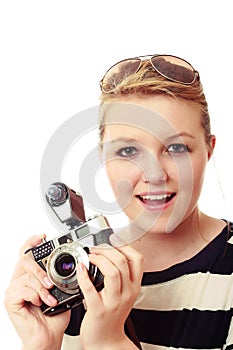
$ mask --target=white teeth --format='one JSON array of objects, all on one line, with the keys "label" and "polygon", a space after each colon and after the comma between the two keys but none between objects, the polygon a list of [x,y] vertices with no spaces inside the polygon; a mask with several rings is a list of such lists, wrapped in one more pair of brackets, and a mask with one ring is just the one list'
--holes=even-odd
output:
[{"label": "white teeth", "polygon": [[166,197],[170,197],[170,196],[166,194],[162,194],[160,195],[148,195],[142,196],[140,197],[144,200],[162,200],[168,198]]}]

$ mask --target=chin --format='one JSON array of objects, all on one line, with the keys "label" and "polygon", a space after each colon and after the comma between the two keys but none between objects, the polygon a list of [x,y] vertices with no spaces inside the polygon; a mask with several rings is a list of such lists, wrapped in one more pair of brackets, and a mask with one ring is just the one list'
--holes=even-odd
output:
[{"label": "chin", "polygon": [[177,207],[176,210],[168,211],[163,211],[159,213],[142,212],[136,217],[131,217],[130,221],[132,226],[136,229],[141,232],[141,235],[147,234],[168,234],[173,232],[184,220],[187,214],[186,210],[177,210]]}]

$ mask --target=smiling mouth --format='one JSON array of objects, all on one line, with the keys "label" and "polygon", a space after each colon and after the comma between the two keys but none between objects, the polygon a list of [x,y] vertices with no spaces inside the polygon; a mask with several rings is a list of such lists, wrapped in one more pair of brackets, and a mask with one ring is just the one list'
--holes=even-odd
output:
[{"label": "smiling mouth", "polygon": [[147,205],[151,205],[156,206],[162,205],[169,202],[174,198],[176,194],[174,193],[170,193],[172,194],[154,194],[140,195],[136,195],[137,198],[142,202]]}]

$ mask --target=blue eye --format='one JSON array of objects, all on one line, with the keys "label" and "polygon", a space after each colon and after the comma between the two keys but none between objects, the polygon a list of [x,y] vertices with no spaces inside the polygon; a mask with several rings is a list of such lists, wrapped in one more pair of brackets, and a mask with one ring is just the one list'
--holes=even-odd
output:
[{"label": "blue eye", "polygon": [[189,147],[183,144],[172,144],[167,147],[167,151],[170,153],[179,153],[190,152],[190,151]]},{"label": "blue eye", "polygon": [[116,153],[118,156],[125,158],[129,158],[134,156],[138,154],[138,152],[136,148],[131,146],[127,147],[124,147],[119,149]]}]

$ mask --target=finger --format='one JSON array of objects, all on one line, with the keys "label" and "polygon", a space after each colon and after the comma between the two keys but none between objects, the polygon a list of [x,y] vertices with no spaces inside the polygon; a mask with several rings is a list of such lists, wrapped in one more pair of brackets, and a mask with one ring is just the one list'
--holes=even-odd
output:
[{"label": "finger", "polygon": [[4,301],[7,311],[13,311],[17,312],[21,310],[25,305],[25,302],[29,302],[34,305],[39,307],[40,305],[41,307],[42,302],[35,290],[25,286],[21,286],[21,287],[17,289],[17,294],[10,293],[6,294],[5,301]]},{"label": "finger", "polygon": [[25,253],[20,259],[16,267],[11,280],[12,281],[25,274],[26,273],[30,273],[37,277],[41,282],[44,286],[46,288],[50,288],[54,285],[53,284],[48,277],[46,271],[42,269],[38,263]]},{"label": "finger", "polygon": [[51,288],[53,285],[49,278],[48,277],[46,271],[42,269],[38,263],[28,255],[24,254],[20,259],[16,267],[11,280],[12,281],[25,274],[26,273],[30,273],[37,277],[41,282],[44,286],[46,288]]},{"label": "finger", "polygon": [[21,254],[19,255],[23,255],[25,252],[25,251],[42,243],[43,239],[47,238],[45,234],[40,234],[42,235],[37,235],[29,237],[29,238],[24,244],[21,248],[19,252]]},{"label": "finger", "polygon": [[20,249],[20,259],[14,271],[11,281],[17,278],[22,275],[26,272],[32,273],[40,279],[43,284],[46,288],[51,288],[53,285],[51,281],[49,279],[46,273],[35,261],[30,255],[31,254],[25,254],[25,252],[29,249],[42,243],[42,241],[46,236],[45,234],[41,234],[43,235],[31,236]]},{"label": "finger", "polygon": [[[139,272],[139,279],[131,281],[131,271],[132,267],[127,259],[132,258],[132,252],[138,259],[138,254],[135,250],[131,248],[127,254],[128,258],[126,256],[123,252],[121,252],[110,246],[104,245],[100,245],[91,250],[91,254],[89,254],[89,258],[90,262],[97,266],[101,272],[104,276],[104,287],[100,294],[103,300],[104,305],[113,312],[117,312],[120,304],[131,305],[135,302],[135,298],[138,294],[140,290],[141,284],[141,275]],[[92,254],[94,250],[95,254]],[[135,268],[134,264],[133,268]]]},{"label": "finger", "polygon": [[[104,249],[103,252],[106,255],[102,254],[91,254],[89,255],[89,259],[91,263],[98,267],[99,271],[100,270],[104,277],[104,281],[105,291],[109,291],[110,292],[112,297],[117,296],[121,293],[122,287],[122,278],[121,276],[122,272],[119,268],[114,260],[114,257],[109,258],[111,252],[114,253],[114,250],[113,248],[109,249]],[[117,254],[112,254],[116,256],[117,256],[118,252],[115,252]],[[126,263],[126,259],[124,258],[124,259]],[[118,256],[118,260],[120,260],[119,258]],[[120,265],[119,262],[118,265]]]},{"label": "finger", "polygon": [[28,273],[20,277],[16,280],[12,282],[6,293],[7,300],[11,300],[12,304],[19,304],[23,305],[25,301],[29,301],[36,306],[40,306],[42,301],[50,306],[54,306],[57,304],[57,300],[50,294],[47,289],[45,289],[38,279],[32,274]]},{"label": "finger", "polygon": [[141,281],[143,273],[143,262],[144,260],[143,255],[138,252],[133,248],[127,245],[126,245],[119,248],[118,249],[127,259],[129,268],[130,276],[130,280],[136,284],[141,283]]},{"label": "finger", "polygon": [[[91,251],[92,254],[89,255],[89,259],[94,259],[92,262],[93,264],[97,265],[100,270],[105,277],[105,286],[108,280],[116,286],[116,291],[120,291],[125,283],[130,281],[130,274],[129,270],[128,261],[125,255],[118,250],[109,245],[104,244],[93,248]],[[118,284],[118,290],[117,287],[117,282]],[[92,257],[93,254],[93,258]]]},{"label": "finger", "polygon": [[131,273],[131,279],[132,281],[136,281],[141,280],[143,272],[143,263],[144,259],[142,254],[141,254],[129,245],[125,243],[123,239],[116,234],[112,234],[110,237],[110,241],[113,246],[124,254],[128,260],[128,265],[132,266]]},{"label": "finger", "polygon": [[36,291],[42,301],[51,306],[53,306],[57,304],[57,301],[49,292],[34,275],[30,273],[28,273],[22,277],[23,285],[25,285],[27,287]]},{"label": "finger", "polygon": [[87,308],[93,308],[94,311],[96,307],[96,306],[100,304],[101,302],[100,296],[94,286],[90,279],[86,268],[84,264],[82,263],[78,263],[77,268],[77,277],[78,283],[84,296]]},{"label": "finger", "polygon": [[108,257],[108,259],[114,263],[122,273],[122,277],[124,277],[124,281],[127,281],[129,279],[133,282],[141,281],[142,276],[143,272],[143,256],[139,253],[133,248],[128,245],[120,244],[117,248],[113,248],[107,244],[103,245],[97,246],[91,249],[91,252],[94,252],[96,254],[102,254]]}]

